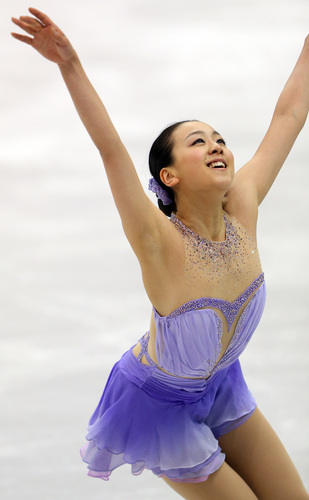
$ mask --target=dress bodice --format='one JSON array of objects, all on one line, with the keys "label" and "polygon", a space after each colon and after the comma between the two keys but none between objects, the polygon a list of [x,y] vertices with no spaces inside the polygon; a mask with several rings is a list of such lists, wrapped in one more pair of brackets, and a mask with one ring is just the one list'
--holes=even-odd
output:
[{"label": "dress bodice", "polygon": [[[156,327],[156,353],[159,366],[174,376],[207,378],[218,370],[226,367],[234,362],[244,350],[259,322],[265,305],[265,290],[264,275],[260,274],[251,284],[234,302],[213,298],[202,298],[188,302],[167,316],[160,316],[158,312],[154,309],[154,316]],[[221,311],[225,317],[229,333],[235,320],[244,303],[246,304],[235,325],[228,346],[220,358],[222,344],[223,322],[217,311]]]},{"label": "dress bodice", "polygon": [[[175,376],[191,378],[207,378],[217,371],[233,363],[245,348],[260,320],[264,308],[266,292],[264,280],[255,239],[239,222],[227,213],[223,211],[226,233],[226,239],[220,242],[210,241],[188,228],[176,215],[172,214],[171,221],[182,237],[185,251],[185,263],[176,301],[179,305],[167,316],[160,315],[160,312],[153,308],[153,314],[156,327],[155,349],[159,367]],[[154,364],[147,352],[147,338],[142,341],[141,357],[144,353],[149,363]]]}]

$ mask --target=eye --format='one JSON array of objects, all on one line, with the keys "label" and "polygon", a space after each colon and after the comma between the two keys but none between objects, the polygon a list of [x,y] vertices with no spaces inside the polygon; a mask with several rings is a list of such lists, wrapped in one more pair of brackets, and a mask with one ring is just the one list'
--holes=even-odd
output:
[{"label": "eye", "polygon": [[205,141],[201,138],[199,138],[195,140],[192,144],[193,145],[197,144],[198,143],[205,143]]},{"label": "eye", "polygon": [[222,144],[226,146],[226,141],[225,140],[221,138],[222,139],[218,139],[217,142],[217,143]]}]

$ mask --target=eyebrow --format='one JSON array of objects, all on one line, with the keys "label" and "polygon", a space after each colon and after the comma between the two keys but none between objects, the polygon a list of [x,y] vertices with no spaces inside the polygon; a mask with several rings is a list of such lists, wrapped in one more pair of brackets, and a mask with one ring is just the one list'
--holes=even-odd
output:
[{"label": "eyebrow", "polygon": [[[191,136],[197,134],[201,134],[205,135],[205,132],[201,130],[196,130],[194,131],[189,134],[188,135],[185,140],[186,140]],[[219,132],[215,131],[214,130],[211,134],[212,136],[217,135],[221,136],[221,134]]]}]

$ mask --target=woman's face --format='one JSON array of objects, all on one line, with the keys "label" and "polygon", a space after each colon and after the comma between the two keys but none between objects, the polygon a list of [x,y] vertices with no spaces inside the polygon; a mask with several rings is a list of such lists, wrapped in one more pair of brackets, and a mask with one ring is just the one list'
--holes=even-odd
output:
[{"label": "woman's face", "polygon": [[227,148],[221,135],[210,126],[201,122],[187,122],[182,124],[174,131],[173,136],[174,145],[173,150],[173,154],[174,162],[172,166],[174,175],[179,178],[180,182],[184,185],[203,189],[207,188],[212,189],[216,186],[223,190],[229,188],[234,176],[234,160],[232,152]]}]

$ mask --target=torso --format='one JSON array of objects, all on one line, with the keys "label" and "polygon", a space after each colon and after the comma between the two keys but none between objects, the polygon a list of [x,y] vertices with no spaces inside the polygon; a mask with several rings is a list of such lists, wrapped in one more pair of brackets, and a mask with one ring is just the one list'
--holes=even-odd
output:
[{"label": "torso", "polygon": [[[150,330],[149,353],[152,359],[157,363],[156,340],[156,325],[154,313],[157,319],[169,315],[185,304],[193,302],[196,309],[205,308],[214,310],[222,326],[222,331],[220,351],[217,361],[218,363],[226,351],[232,339],[237,325],[244,309],[260,284],[257,280],[262,272],[261,265],[255,240],[251,234],[233,217],[224,212],[226,231],[226,240],[221,242],[214,242],[200,236],[184,225],[174,214],[171,218],[171,222],[181,237],[184,250],[184,264],[182,269],[178,267],[177,280],[177,290],[173,298],[173,309],[169,311],[154,310],[151,321]],[[249,289],[251,284],[256,282],[256,287],[247,293],[245,299],[243,293]],[[138,343],[133,352],[136,356],[141,349]],[[147,364],[147,360],[143,358],[142,362]],[[201,298],[210,300],[200,301]],[[233,314],[228,313],[234,310]],[[237,300],[241,296],[241,301]]]}]

